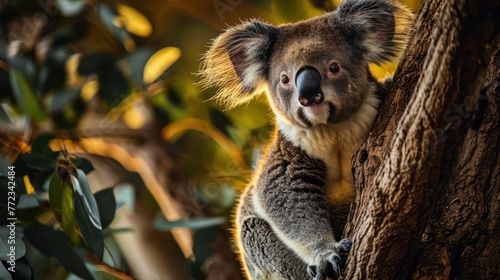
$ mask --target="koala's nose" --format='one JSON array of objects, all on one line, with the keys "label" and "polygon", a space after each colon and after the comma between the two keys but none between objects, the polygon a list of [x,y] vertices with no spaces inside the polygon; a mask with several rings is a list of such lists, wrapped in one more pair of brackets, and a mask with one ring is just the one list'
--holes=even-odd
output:
[{"label": "koala's nose", "polygon": [[296,80],[296,85],[298,92],[298,97],[299,101],[302,106],[309,106],[313,104],[320,104],[325,99],[321,90],[321,76],[318,70],[311,68],[303,68],[297,73]]}]

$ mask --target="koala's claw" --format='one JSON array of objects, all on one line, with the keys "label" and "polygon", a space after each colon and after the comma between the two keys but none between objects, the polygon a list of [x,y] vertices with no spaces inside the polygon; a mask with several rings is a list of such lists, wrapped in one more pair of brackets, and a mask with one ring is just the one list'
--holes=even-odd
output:
[{"label": "koala's claw", "polygon": [[349,252],[352,246],[352,242],[347,239],[342,239],[338,244],[337,248],[338,252],[332,252],[327,254],[321,258],[318,265],[312,265],[308,266],[307,271],[310,276],[315,280],[326,280],[328,276],[336,279],[340,274]]},{"label": "koala's claw", "polygon": [[344,253],[346,256],[347,254],[351,249],[352,245],[352,242],[348,239],[346,238],[339,241],[338,248],[339,252],[343,257]]},{"label": "koala's claw", "polygon": [[314,278],[316,277],[316,267],[315,265],[311,265],[307,267],[307,271],[310,276]]}]

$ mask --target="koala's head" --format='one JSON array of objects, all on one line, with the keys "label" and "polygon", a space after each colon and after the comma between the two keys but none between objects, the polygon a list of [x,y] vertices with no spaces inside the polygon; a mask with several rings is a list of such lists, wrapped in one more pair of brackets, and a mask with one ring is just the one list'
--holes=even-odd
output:
[{"label": "koala's head", "polygon": [[356,111],[369,93],[374,91],[373,82],[368,70],[368,63],[381,63],[389,60],[397,54],[406,41],[407,22],[411,15],[408,11],[391,1],[377,0],[344,0],[337,10],[315,18],[291,24],[275,26],[256,20],[252,20],[231,28],[215,39],[203,62],[201,72],[205,86],[215,86],[220,87],[216,97],[230,108],[247,101],[257,94],[266,91],[270,103],[278,117],[291,124],[306,128],[319,124],[336,123],[346,119]]}]

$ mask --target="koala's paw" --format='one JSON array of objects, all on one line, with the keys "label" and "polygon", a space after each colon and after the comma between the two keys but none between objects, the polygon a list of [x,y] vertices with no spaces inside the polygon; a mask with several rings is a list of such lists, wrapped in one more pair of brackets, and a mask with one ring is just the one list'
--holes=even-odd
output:
[{"label": "koala's paw", "polygon": [[352,242],[347,239],[342,239],[337,245],[335,250],[331,252],[326,253],[319,256],[319,263],[316,265],[312,265],[308,266],[307,270],[308,274],[316,280],[326,280],[328,276],[336,279],[340,274],[343,266],[346,260],[348,254],[352,246]]}]

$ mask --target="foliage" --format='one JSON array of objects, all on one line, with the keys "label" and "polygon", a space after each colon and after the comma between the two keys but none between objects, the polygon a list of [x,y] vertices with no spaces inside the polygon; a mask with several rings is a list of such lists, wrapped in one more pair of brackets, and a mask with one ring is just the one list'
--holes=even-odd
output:
[{"label": "foliage", "polygon": [[[261,144],[269,137],[269,107],[261,100],[227,112],[222,110],[209,99],[213,90],[201,94],[195,85],[199,59],[210,39],[218,35],[227,24],[237,24],[240,18],[261,17],[275,24],[308,18],[323,12],[308,1],[299,1],[294,5],[282,0],[240,1],[218,1],[192,4],[185,1],[150,1],[149,8],[142,8],[139,1],[119,1],[112,4],[108,1],[62,0],[25,1],[9,0],[0,4],[0,154],[0,190],[3,198],[8,196],[9,166],[15,166],[15,194],[17,225],[17,264],[27,278],[35,273],[28,262],[30,252],[35,249],[46,257],[54,259],[70,274],[56,272],[59,278],[78,276],[84,279],[126,279],[109,254],[112,239],[109,227],[115,216],[116,207],[133,200],[133,192],[124,202],[114,196],[113,186],[93,194],[86,177],[94,169],[90,161],[80,155],[72,154],[64,145],[64,141],[87,136],[82,132],[82,120],[96,112],[104,112],[106,121],[123,123],[130,131],[146,130],[151,123],[159,127],[154,133],[170,144],[173,154],[190,178],[190,193],[206,207],[203,211],[213,218],[173,221],[157,218],[155,222],[159,230],[185,227],[198,230],[194,238],[194,252],[197,259],[192,265],[193,274],[202,277],[201,260],[206,260],[213,250],[207,244],[215,234],[211,227],[226,223],[238,192],[245,184],[251,168],[258,156]],[[0,245],[0,259],[7,260],[8,235],[3,232],[8,215],[8,203],[0,200]],[[180,11],[188,11],[192,16],[179,16]],[[336,0],[321,7],[335,7]],[[7,277],[0,265],[0,278]],[[101,127],[100,135],[106,137],[106,129]],[[205,10],[212,10],[210,19],[206,15]]]}]

